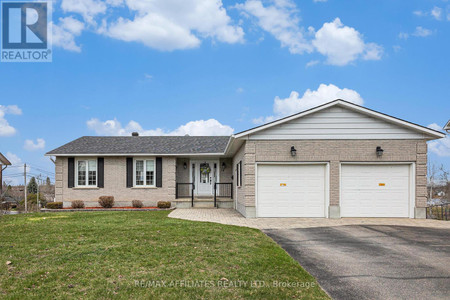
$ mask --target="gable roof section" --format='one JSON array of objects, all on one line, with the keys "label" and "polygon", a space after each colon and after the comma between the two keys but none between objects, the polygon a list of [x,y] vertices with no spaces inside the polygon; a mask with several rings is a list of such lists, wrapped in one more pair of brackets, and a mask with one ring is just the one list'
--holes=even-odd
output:
[{"label": "gable roof section", "polygon": [[380,119],[385,121],[423,134],[430,137],[430,139],[436,139],[445,137],[444,133],[432,129],[394,117],[357,105],[341,99],[338,99],[333,101],[293,115],[250,129],[241,132],[234,135],[235,138],[241,138],[285,123],[296,119],[301,118],[326,109],[335,106],[340,106],[366,115],[375,118]]},{"label": "gable roof section", "polygon": [[449,132],[450,132],[450,119],[444,127],[445,130]]},{"label": "gable roof section", "polygon": [[66,144],[45,154],[48,155],[60,156],[77,155],[129,155],[133,154],[138,155],[180,155],[184,154],[188,155],[197,154],[223,154],[230,140],[230,136],[136,136],[85,136]]},{"label": "gable roof section", "polygon": [[11,165],[11,163],[1,152],[0,154],[0,164],[5,165]]}]

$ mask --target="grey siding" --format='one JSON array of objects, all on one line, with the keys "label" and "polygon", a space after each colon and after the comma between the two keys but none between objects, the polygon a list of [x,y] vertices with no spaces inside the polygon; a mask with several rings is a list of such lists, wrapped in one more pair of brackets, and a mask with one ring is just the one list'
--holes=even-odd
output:
[{"label": "grey siding", "polygon": [[314,139],[411,139],[424,139],[423,134],[417,132],[370,116],[341,107],[332,107],[325,110],[303,117],[288,122],[256,133],[249,136],[250,139],[259,140]]}]

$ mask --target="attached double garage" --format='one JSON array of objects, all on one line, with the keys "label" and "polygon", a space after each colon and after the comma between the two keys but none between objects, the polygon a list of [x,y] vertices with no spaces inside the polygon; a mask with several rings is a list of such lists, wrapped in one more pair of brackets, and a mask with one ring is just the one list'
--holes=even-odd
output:
[{"label": "attached double garage", "polygon": [[[332,176],[339,176],[339,180],[332,181],[334,184],[332,194],[339,194],[339,203],[340,217],[414,217],[415,181],[415,163],[339,163],[339,173]],[[256,163],[256,217],[305,217],[324,218],[329,217],[330,197],[330,163]]]}]

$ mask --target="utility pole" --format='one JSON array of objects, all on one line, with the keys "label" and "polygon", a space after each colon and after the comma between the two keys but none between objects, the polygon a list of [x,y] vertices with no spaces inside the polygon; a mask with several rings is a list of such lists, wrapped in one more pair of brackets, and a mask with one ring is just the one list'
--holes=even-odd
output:
[{"label": "utility pole", "polygon": [[40,205],[39,198],[39,189],[41,174],[37,177],[37,211],[39,212]]},{"label": "utility pole", "polygon": [[25,199],[24,197],[25,208],[25,212],[27,212],[27,187],[26,170],[26,162],[24,165],[24,195]]}]

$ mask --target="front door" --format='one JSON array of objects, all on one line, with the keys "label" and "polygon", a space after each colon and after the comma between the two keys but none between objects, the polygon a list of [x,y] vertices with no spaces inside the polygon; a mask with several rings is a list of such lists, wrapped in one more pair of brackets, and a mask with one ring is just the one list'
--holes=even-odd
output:
[{"label": "front door", "polygon": [[214,185],[217,180],[218,169],[217,168],[219,163],[215,161],[206,161],[201,161],[193,162],[192,166],[193,170],[194,179],[196,195],[201,196],[212,196],[214,189]]}]

